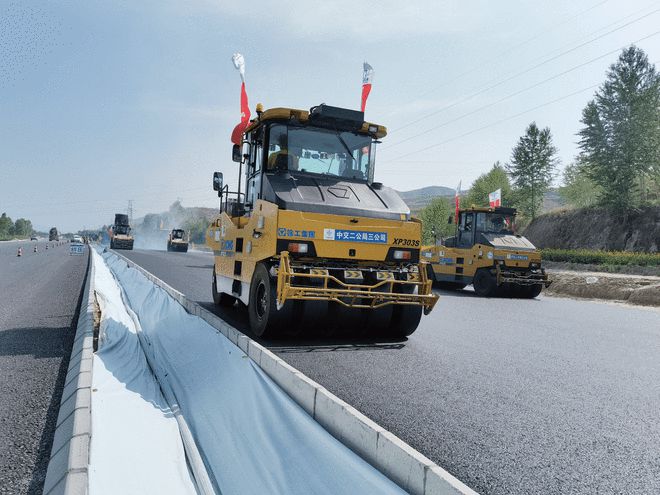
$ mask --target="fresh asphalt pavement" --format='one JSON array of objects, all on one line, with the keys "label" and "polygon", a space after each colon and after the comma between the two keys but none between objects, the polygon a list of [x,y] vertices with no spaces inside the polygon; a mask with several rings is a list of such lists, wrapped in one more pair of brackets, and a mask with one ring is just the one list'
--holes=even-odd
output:
[{"label": "fresh asphalt pavement", "polygon": [[[20,241],[22,242],[0,242],[0,494],[41,494],[48,464],[61,396],[77,321],[77,312],[87,267],[87,254],[80,256],[69,255],[69,243]],[[18,246],[23,246],[23,257],[17,257]],[[33,252],[36,244],[38,253]]]},{"label": "fresh asphalt pavement", "polygon": [[[477,298],[469,289],[455,293],[442,291],[439,303],[410,338],[400,341],[298,338],[294,340],[262,342],[286,361],[395,434],[479,492],[486,494],[533,493],[660,493],[660,311],[610,303],[541,296],[534,300]],[[162,251],[123,251],[119,252],[248,334],[246,313],[240,305],[228,310],[213,307],[210,293],[212,254],[199,252],[169,253]]]}]

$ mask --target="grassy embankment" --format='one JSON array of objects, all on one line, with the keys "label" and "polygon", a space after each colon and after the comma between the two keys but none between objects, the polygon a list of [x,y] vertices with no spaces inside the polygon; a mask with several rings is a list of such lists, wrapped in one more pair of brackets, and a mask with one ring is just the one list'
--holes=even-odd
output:
[{"label": "grassy embankment", "polygon": [[584,249],[555,249],[547,248],[541,250],[543,260],[557,262],[565,262],[581,264],[603,265],[608,266],[635,266],[660,267],[660,253],[646,253],[622,251],[604,251]]}]

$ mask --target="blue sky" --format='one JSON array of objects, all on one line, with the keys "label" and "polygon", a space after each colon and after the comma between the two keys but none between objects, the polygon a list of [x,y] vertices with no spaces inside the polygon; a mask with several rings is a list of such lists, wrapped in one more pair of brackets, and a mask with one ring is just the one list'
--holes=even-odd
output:
[{"label": "blue sky", "polygon": [[218,202],[210,186],[212,171],[221,170],[227,182],[236,180],[236,166],[230,159],[230,133],[239,116],[239,77],[230,60],[236,50],[245,55],[247,84],[251,105],[307,107],[320,103],[351,107],[359,106],[362,61],[367,60],[375,69],[374,86],[367,107],[367,119],[387,126],[391,130],[378,151],[377,179],[402,191],[434,184],[454,187],[461,179],[465,188],[497,160],[508,161],[512,147],[531,120],[552,129],[563,166],[573,160],[580,113],[618,54],[612,52],[638,40],[652,62],[660,61],[660,6],[657,1],[556,1],[543,4],[520,1],[495,2],[477,1],[378,2],[328,1],[229,2],[209,1],[36,2],[0,0],[0,211],[32,219],[36,227],[69,230],[106,224],[133,199],[136,216],[163,210],[179,197],[185,206],[214,206]]}]

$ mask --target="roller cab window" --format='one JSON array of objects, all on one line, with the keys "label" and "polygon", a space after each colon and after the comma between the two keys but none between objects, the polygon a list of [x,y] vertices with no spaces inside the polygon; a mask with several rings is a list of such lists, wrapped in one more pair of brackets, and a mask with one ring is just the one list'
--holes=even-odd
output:
[{"label": "roller cab window", "polygon": [[353,132],[311,127],[298,127],[280,124],[274,124],[269,127],[268,155],[266,168],[268,172],[287,171],[293,175],[300,174],[312,174],[337,177],[346,180],[372,181],[375,156],[375,143],[370,136],[358,134]]},{"label": "roller cab window", "polygon": [[476,230],[481,233],[504,234],[513,234],[514,218],[515,216],[501,213],[491,213],[481,212],[476,215]]}]

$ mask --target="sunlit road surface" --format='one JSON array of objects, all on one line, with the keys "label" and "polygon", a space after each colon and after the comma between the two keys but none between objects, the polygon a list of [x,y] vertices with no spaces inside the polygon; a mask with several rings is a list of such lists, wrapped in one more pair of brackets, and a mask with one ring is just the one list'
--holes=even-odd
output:
[{"label": "sunlit road surface", "polygon": [[[12,494],[41,493],[49,459],[62,391],[77,322],[77,313],[87,265],[87,254],[80,256],[69,256],[69,244],[48,243],[49,249],[45,250],[46,242],[0,242],[0,494]],[[24,252],[22,257],[16,257],[16,251],[21,244]],[[34,253],[34,244],[38,245],[38,252]]]},{"label": "sunlit road surface", "polygon": [[[660,493],[660,310],[544,296],[534,300],[482,299],[467,290],[456,293],[442,292],[438,305],[408,340],[299,339],[264,343],[285,360],[395,434],[479,492],[491,494],[518,493]],[[239,306],[226,311],[212,306],[210,288],[213,257],[208,252],[170,253],[163,251],[119,251],[154,274],[248,334],[246,312]]]}]

